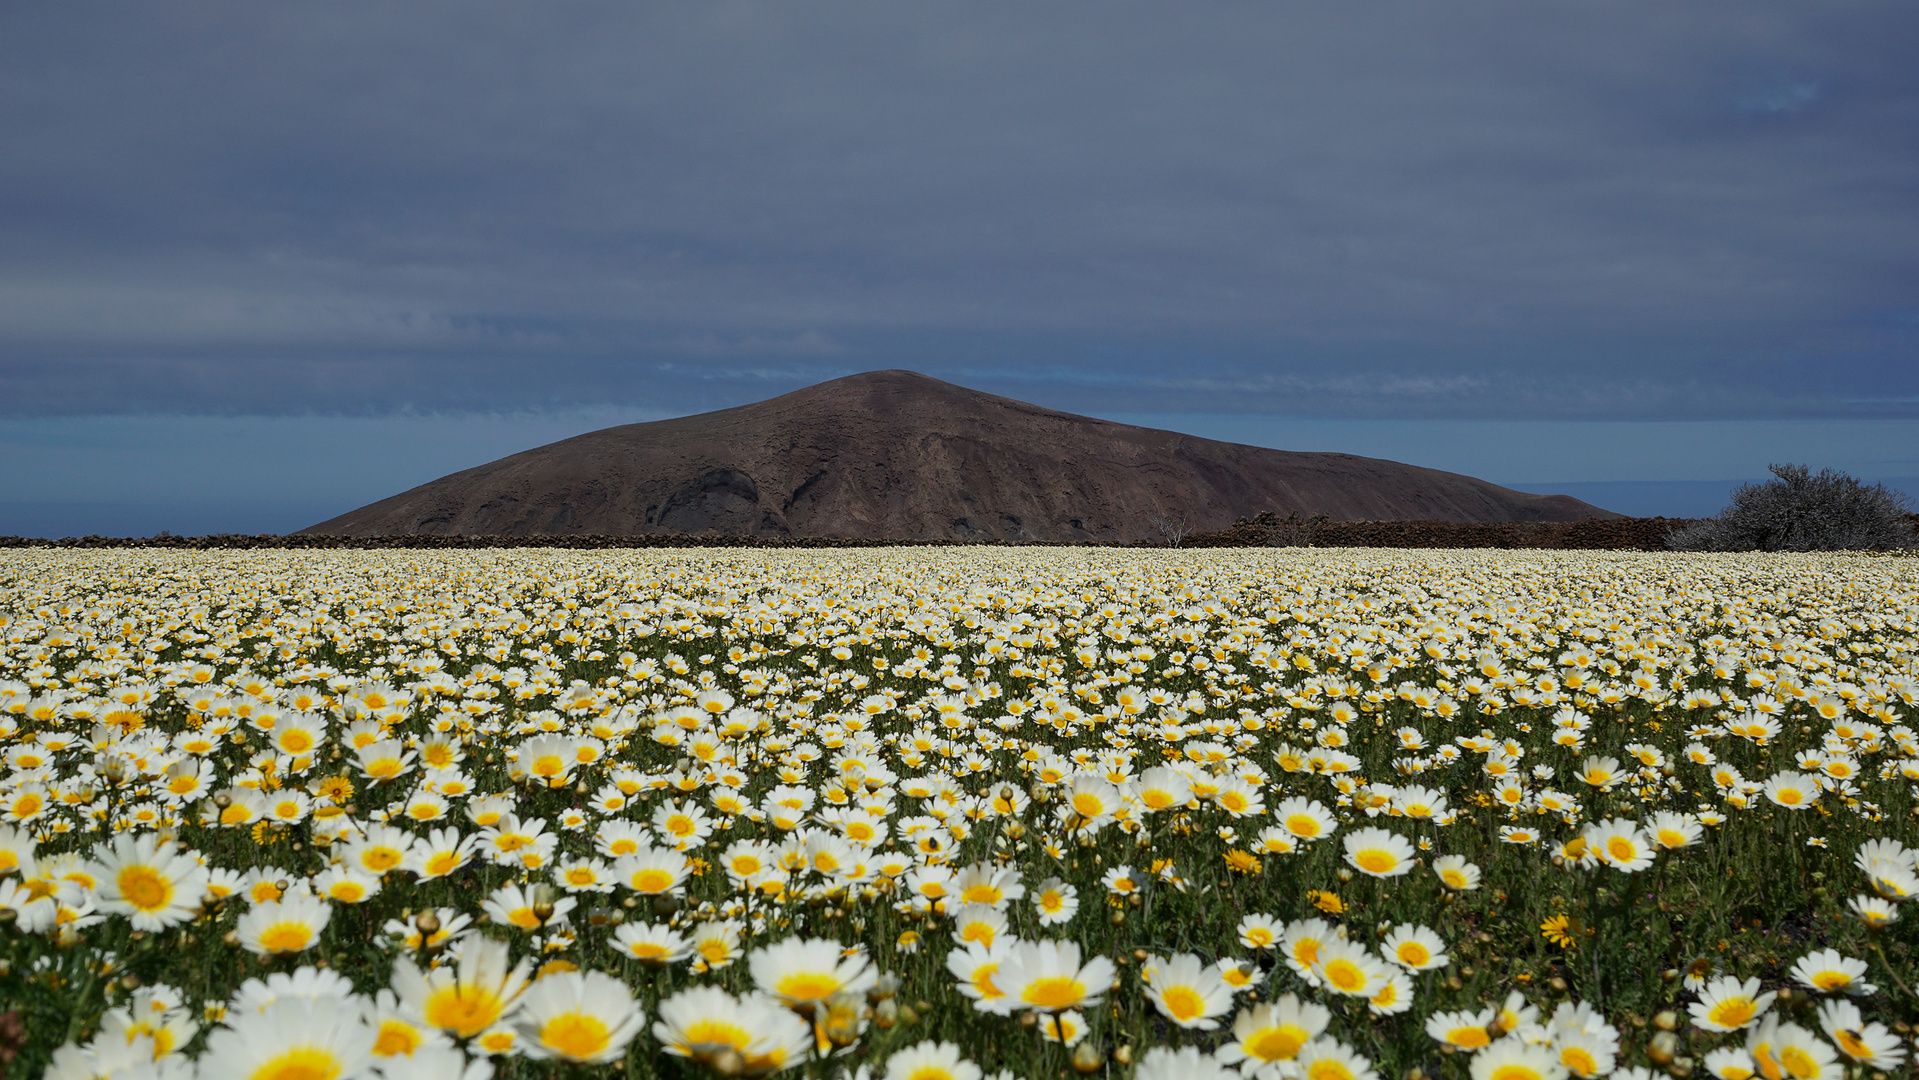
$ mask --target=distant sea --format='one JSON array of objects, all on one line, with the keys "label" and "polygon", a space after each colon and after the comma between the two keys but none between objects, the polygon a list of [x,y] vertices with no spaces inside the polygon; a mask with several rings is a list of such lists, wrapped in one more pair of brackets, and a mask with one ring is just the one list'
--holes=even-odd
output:
[{"label": "distant sea", "polygon": [[[1630,481],[1539,483],[1511,483],[1502,485],[1521,491],[1539,494],[1565,494],[1607,510],[1633,517],[1668,517],[1691,518],[1715,516],[1729,504],[1731,492],[1741,484],[1761,482],[1762,477],[1748,480],[1697,481]],[[1892,489],[1904,492],[1919,510],[1919,477],[1890,477],[1877,480]]]}]

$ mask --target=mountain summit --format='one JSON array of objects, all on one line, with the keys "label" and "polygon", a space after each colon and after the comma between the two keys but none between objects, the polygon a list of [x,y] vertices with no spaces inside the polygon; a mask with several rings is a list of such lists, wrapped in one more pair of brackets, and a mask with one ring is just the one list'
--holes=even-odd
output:
[{"label": "mountain summit", "polygon": [[1262,512],[1324,514],[1338,520],[1559,521],[1618,516],[1569,497],[1525,494],[1466,476],[1354,455],[1273,450],[1098,420],[979,392],[908,371],[887,370],[836,379],[750,405],[674,419],[602,429],[455,473],[308,528],[307,533],[356,536],[422,534],[463,535],[704,534],[942,540],[1134,541],[1159,538],[1159,520],[1181,520],[1194,531],[1213,530]]}]

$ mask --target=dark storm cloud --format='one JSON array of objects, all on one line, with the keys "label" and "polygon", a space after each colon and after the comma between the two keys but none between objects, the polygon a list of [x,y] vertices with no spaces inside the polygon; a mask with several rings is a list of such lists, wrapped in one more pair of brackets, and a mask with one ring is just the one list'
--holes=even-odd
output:
[{"label": "dark storm cloud", "polygon": [[608,401],[683,410],[738,403],[839,374],[898,365],[1076,410],[1330,411],[1358,415],[1764,416],[1919,415],[1919,73],[1919,11],[1903,4],[1221,4],[1175,7],[1103,3],[1076,5],[8,5],[0,14],[0,374],[12,413],[381,411],[516,408]]}]

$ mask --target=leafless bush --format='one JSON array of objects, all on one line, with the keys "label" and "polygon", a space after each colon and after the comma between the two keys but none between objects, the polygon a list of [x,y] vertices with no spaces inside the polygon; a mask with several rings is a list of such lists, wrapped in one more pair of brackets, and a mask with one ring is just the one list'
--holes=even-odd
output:
[{"label": "leafless bush", "polygon": [[1869,485],[1828,467],[1815,474],[1805,465],[1779,464],[1768,466],[1776,479],[1768,482],[1742,485],[1733,492],[1731,505],[1715,517],[1675,531],[1668,540],[1670,549],[1684,551],[1783,551],[1894,550],[1914,547],[1914,531],[1907,518],[1907,498],[1881,484]]},{"label": "leafless bush", "polygon": [[1328,514],[1318,513],[1303,519],[1296,509],[1277,525],[1271,534],[1271,546],[1300,547],[1313,547],[1313,535],[1331,518]]},{"label": "leafless bush", "polygon": [[1185,515],[1175,516],[1161,514],[1155,517],[1153,524],[1169,548],[1181,548],[1185,538],[1191,531],[1190,521]]}]

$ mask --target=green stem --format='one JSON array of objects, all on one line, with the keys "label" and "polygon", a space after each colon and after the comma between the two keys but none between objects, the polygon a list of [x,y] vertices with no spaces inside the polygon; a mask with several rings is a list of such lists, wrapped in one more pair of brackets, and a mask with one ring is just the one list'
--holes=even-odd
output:
[{"label": "green stem", "polygon": [[1871,947],[1880,960],[1882,965],[1895,984],[1910,998],[1919,1001],[1919,997],[1900,977],[1894,968],[1877,940],[1871,940]]}]

